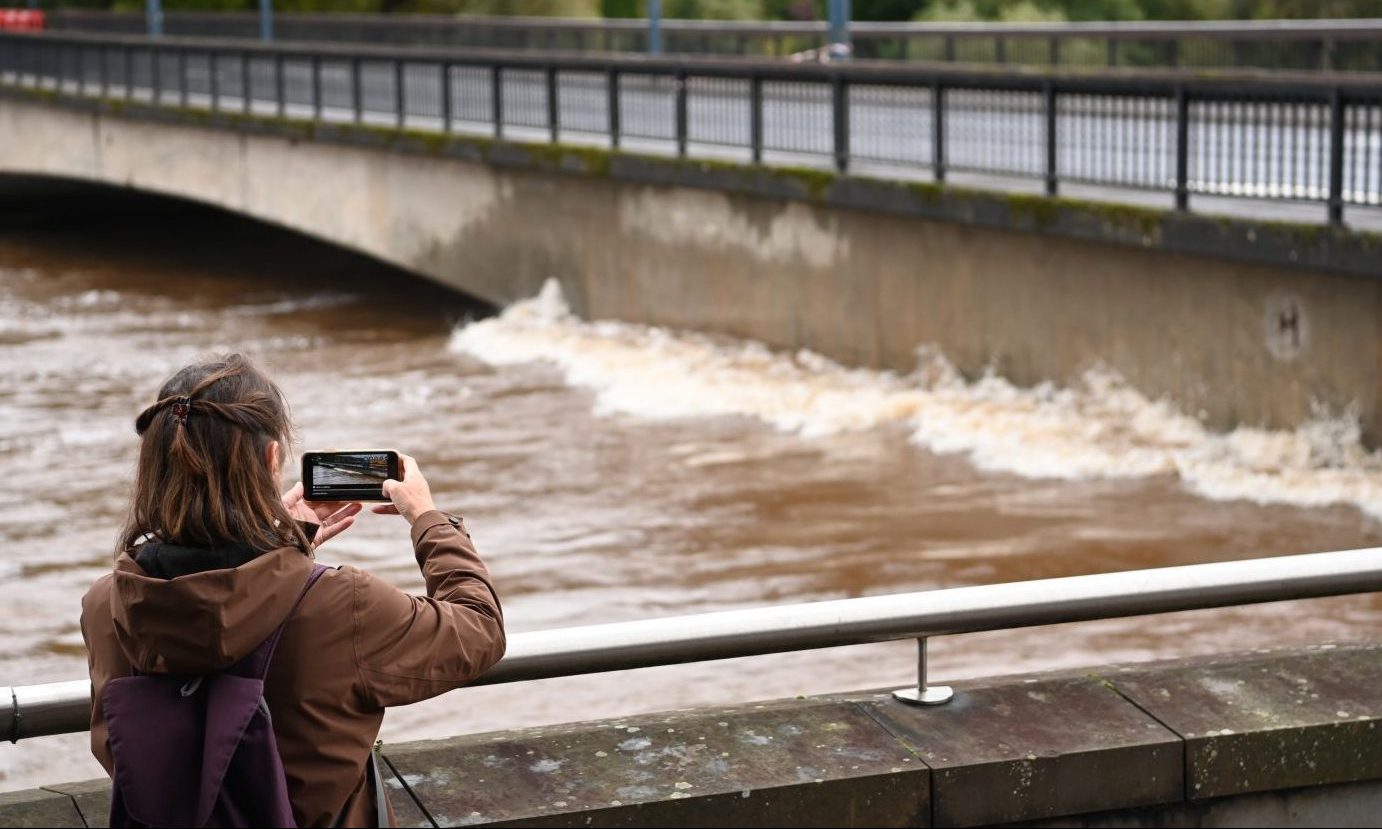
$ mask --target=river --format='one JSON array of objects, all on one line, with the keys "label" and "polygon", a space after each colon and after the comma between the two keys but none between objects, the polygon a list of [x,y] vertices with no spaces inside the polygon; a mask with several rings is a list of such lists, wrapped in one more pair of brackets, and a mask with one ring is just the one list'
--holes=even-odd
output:
[{"label": "river", "polygon": [[[1000,377],[960,378],[936,353],[924,353],[914,376],[845,369],[812,354],[779,354],[754,343],[571,317],[553,290],[497,315],[388,267],[222,215],[140,200],[55,219],[0,217],[0,510],[0,684],[79,679],[86,670],[78,619],[82,591],[109,567],[138,448],[132,422],[168,374],[192,359],[234,348],[250,352],[282,383],[300,429],[296,449],[393,446],[417,456],[442,507],[463,513],[501,591],[511,632],[726,609],[1334,549],[1382,545],[1382,459],[1361,447],[1349,418],[1322,418],[1293,432],[1211,433],[1169,404],[1145,400],[1110,372],[1094,371],[1071,387],[1014,388]],[[829,691],[903,686],[913,679],[913,648],[898,643],[466,690],[388,714],[383,737],[391,741]],[[1373,595],[942,638],[932,642],[932,674],[940,679],[1378,636],[1382,597]],[[371,515],[319,552],[324,561],[366,566],[408,590],[422,587],[400,518]],[[0,747],[0,790],[99,776],[81,734]]]}]

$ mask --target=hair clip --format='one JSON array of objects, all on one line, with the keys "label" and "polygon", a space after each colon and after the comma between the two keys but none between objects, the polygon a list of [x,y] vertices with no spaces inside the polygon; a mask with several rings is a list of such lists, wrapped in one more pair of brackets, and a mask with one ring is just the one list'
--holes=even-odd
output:
[{"label": "hair clip", "polygon": [[174,402],[172,406],[172,414],[179,424],[185,426],[187,417],[190,413],[192,402],[191,397],[179,397]]}]

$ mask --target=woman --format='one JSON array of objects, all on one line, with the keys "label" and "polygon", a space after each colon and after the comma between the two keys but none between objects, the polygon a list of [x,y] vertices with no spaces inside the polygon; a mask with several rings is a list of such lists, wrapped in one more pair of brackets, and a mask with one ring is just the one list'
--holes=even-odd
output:
[{"label": "woman", "polygon": [[487,572],[459,518],[436,510],[426,481],[412,457],[403,456],[403,479],[384,482],[390,502],[373,511],[400,515],[410,523],[413,548],[426,583],[428,598],[412,597],[365,571],[347,566],[326,570],[292,610],[312,570],[315,547],[350,527],[361,505],[304,502],[301,483],[279,496],[292,426],[279,388],[240,354],[181,369],[163,386],[157,401],[135,420],[142,440],[130,515],[120,539],[113,573],[100,579],[84,597],[81,622],[93,689],[91,750],[110,773],[113,766],[101,701],[103,686],[112,679],[140,673],[198,675],[221,671],[246,656],[288,619],[266,677],[264,691],[285,772],[294,819],[299,826],[373,826],[379,821],[367,766],[386,708],[425,700],[473,680],[499,660],[506,648],[501,609]]}]

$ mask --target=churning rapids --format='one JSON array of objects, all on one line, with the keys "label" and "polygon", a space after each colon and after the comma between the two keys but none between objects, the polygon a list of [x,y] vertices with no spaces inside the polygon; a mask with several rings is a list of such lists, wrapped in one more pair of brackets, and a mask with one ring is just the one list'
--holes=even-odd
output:
[{"label": "churning rapids", "polygon": [[[79,679],[86,667],[77,620],[80,594],[110,563],[137,446],[131,420],[170,372],[190,359],[232,347],[249,351],[282,382],[301,430],[297,448],[396,446],[419,457],[443,506],[463,513],[496,578],[512,632],[733,608],[1382,544],[1382,457],[1362,447],[1350,417],[1324,417],[1290,433],[1243,428],[1217,435],[1168,403],[1146,399],[1108,371],[1093,371],[1072,387],[1017,388],[998,376],[963,379],[937,353],[923,352],[911,376],[844,368],[811,353],[775,353],[758,344],[616,322],[582,322],[568,313],[555,286],[494,316],[396,271],[280,233],[214,216],[176,212],[0,226],[0,570],[0,685]],[[914,678],[912,645],[899,643],[465,690],[389,714],[383,737],[389,741],[828,691],[904,685]],[[1382,598],[1362,596],[939,639],[932,643],[933,671],[940,679],[1377,635]],[[321,551],[323,561],[363,565],[412,590],[421,586],[400,519],[372,515]],[[81,734],[0,748],[0,790],[99,776]]]}]

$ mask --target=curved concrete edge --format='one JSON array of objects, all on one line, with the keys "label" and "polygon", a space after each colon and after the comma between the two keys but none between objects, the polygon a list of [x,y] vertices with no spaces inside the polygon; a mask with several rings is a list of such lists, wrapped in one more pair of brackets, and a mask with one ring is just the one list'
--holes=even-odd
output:
[{"label": "curved concrete edge", "polygon": [[588,146],[521,142],[363,124],[328,124],[299,119],[99,99],[18,87],[0,87],[0,97],[34,101],[89,112],[153,121],[461,159],[500,167],[580,175],[636,183],[705,189],[1033,233],[1272,266],[1298,267],[1366,277],[1382,276],[1382,234],[1326,225],[1224,217],[1081,199],[970,189],[946,184],[882,179],[813,168],[746,164],[741,162],[645,155]]},{"label": "curved concrete edge", "polygon": [[[668,712],[386,746],[387,780],[400,825],[571,826],[975,826],[1029,821],[1044,825],[1249,825],[1277,814],[1319,825],[1367,825],[1382,797],[1382,642],[1343,644],[955,682],[957,698],[945,706],[917,708],[900,704],[883,691]],[[0,826],[103,826],[108,782],[90,782],[0,795]]]}]

